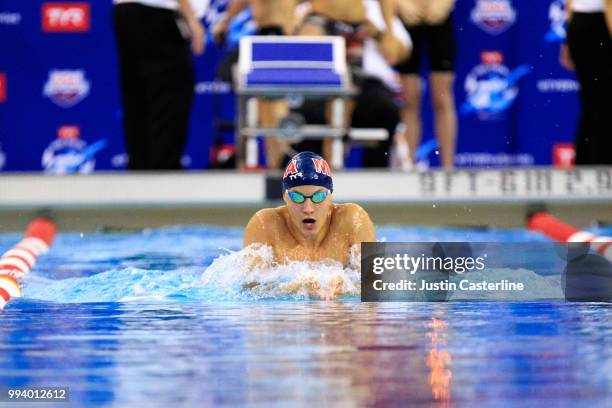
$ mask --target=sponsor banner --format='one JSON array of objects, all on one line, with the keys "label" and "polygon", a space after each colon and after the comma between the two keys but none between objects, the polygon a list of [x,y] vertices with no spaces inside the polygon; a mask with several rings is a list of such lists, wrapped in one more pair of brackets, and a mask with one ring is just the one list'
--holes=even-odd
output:
[{"label": "sponsor banner", "polygon": [[[454,17],[457,50],[455,91],[458,114],[457,166],[550,165],[554,162],[553,144],[572,142],[579,110],[578,85],[573,74],[559,66],[559,42],[546,40],[547,33],[552,32],[560,39],[563,23],[562,2],[554,0],[528,1],[487,1],[468,0],[456,2]],[[49,146],[49,135],[55,133],[58,123],[80,123],[108,139],[108,146],[96,156],[96,170],[121,169],[125,164],[120,89],[118,82],[116,44],[111,30],[95,30],[94,27],[108,27],[113,1],[61,1],[11,1],[9,6],[0,5],[0,54],[12,58],[0,58],[0,72],[6,72],[11,83],[7,93],[6,78],[0,78],[0,95],[8,103],[0,104],[0,118],[3,148],[11,156],[4,171],[40,171],[41,152]],[[232,24],[224,46],[212,43],[209,35],[205,56],[194,58],[196,75],[195,98],[189,125],[190,133],[184,153],[191,158],[189,169],[205,169],[218,164],[230,150],[218,148],[235,143],[234,129],[237,105],[229,84],[219,78],[220,66],[240,37],[253,32],[255,27],[246,9]],[[417,152],[421,168],[427,163],[436,167],[439,158],[430,92],[423,92],[422,143]],[[229,0],[211,0],[211,6],[204,20],[207,25],[218,20]],[[358,167],[363,163],[359,147],[353,147],[346,162],[348,167]],[[37,96],[47,98],[53,103],[34,103]],[[7,135],[28,135],[27,150],[22,139]],[[529,64],[530,73],[520,72],[524,64]],[[95,44],[95,52],[80,52]],[[87,35],[69,35],[86,31]]]},{"label": "sponsor banner", "polygon": [[90,82],[88,81],[84,70],[81,69],[77,70],[50,70],[48,79],[44,86],[43,93],[46,96],[57,105],[63,108],[69,108],[81,102],[90,92]]},{"label": "sponsor banner", "polygon": [[542,300],[612,300],[612,286],[606,283],[612,279],[612,265],[607,259],[592,251],[589,244],[579,243],[562,244],[550,242],[507,243],[432,242],[408,243],[361,243],[361,300],[366,302],[389,301],[443,301],[466,300],[509,301]]},{"label": "sponsor banner", "polygon": [[50,2],[42,4],[42,30],[45,32],[65,32],[69,33],[86,32],[90,30],[90,5],[86,2],[60,2]]},{"label": "sponsor banner", "polygon": [[470,16],[472,22],[484,31],[492,35],[498,35],[508,30],[514,23],[517,17],[517,12],[514,8],[511,0],[476,0],[475,4]]}]

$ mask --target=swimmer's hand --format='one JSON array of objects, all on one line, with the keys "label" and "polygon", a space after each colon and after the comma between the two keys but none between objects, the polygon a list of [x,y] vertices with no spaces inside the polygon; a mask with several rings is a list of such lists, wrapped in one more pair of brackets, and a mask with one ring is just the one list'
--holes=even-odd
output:
[{"label": "swimmer's hand", "polygon": [[306,293],[309,298],[318,298],[322,300],[329,301],[333,300],[339,296],[342,292],[342,289],[344,285],[344,280],[341,276],[336,276],[330,279],[328,288],[323,288],[320,281],[316,277],[312,276],[304,280],[294,281],[279,288],[282,293],[295,294],[302,294]]},{"label": "swimmer's hand", "polygon": [[328,301],[334,300],[336,298],[341,294],[342,289],[344,285],[344,280],[341,276],[336,276],[329,280],[329,288],[319,290],[319,296],[321,300]]}]

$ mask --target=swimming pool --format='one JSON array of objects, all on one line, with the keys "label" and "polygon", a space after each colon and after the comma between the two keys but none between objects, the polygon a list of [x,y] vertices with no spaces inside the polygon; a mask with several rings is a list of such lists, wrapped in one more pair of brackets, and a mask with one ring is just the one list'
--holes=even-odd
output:
[{"label": "swimming pool", "polygon": [[[0,374],[3,386],[69,386],[72,405],[121,406],[199,406],[214,405],[297,406],[478,405],[497,406],[546,404],[580,406],[607,406],[612,398],[612,328],[610,303],[517,302],[385,303],[360,303],[355,295],[333,303],[305,300],[299,293],[288,295],[274,292],[274,283],[283,284],[291,271],[276,271],[267,292],[244,292],[236,281],[241,264],[232,252],[241,247],[242,229],[180,226],[132,233],[59,233],[51,252],[44,256],[25,280],[24,298],[11,301],[0,317]],[[521,230],[476,230],[396,227],[378,227],[378,237],[390,241],[546,241],[543,236]],[[0,254],[20,239],[19,233],[1,233]],[[610,235],[611,229],[597,231]],[[335,266],[323,265],[321,271]]]}]

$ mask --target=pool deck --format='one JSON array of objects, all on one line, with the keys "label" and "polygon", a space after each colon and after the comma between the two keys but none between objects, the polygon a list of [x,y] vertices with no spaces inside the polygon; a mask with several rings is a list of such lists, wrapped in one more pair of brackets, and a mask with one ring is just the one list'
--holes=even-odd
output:
[{"label": "pool deck", "polygon": [[[38,174],[3,174],[0,178],[0,231],[21,231],[30,219],[45,210],[56,219],[60,230],[80,231],[103,230],[132,230],[176,224],[210,224],[243,227],[253,213],[259,209],[282,204],[280,174],[260,172],[209,171],[178,173],[96,173],[92,175],[48,176]],[[376,224],[483,227],[524,227],[526,213],[534,206],[544,206],[558,217],[577,226],[587,226],[597,222],[612,223],[612,166],[574,169],[530,168],[494,170],[461,170],[450,172],[435,170],[417,173],[396,173],[385,171],[347,171],[334,173],[336,202],[357,202],[367,209]]]}]

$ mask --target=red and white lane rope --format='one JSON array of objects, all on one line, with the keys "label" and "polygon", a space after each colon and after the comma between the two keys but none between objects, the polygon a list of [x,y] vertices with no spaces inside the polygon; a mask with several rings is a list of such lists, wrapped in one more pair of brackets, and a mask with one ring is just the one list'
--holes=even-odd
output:
[{"label": "red and white lane rope", "polygon": [[9,302],[11,298],[21,297],[21,289],[19,282],[33,267],[39,255],[48,252],[50,246],[56,234],[56,228],[54,224],[51,220],[44,218],[38,218],[31,222],[28,226],[24,234],[24,238],[12,248],[0,257],[0,311]]},{"label": "red and white lane rope", "polygon": [[543,233],[552,239],[561,242],[580,242],[589,243],[592,249],[599,254],[612,262],[612,237],[598,236],[588,232],[582,231],[568,224],[545,212],[537,212],[529,217],[527,224],[528,230],[538,231]]}]

